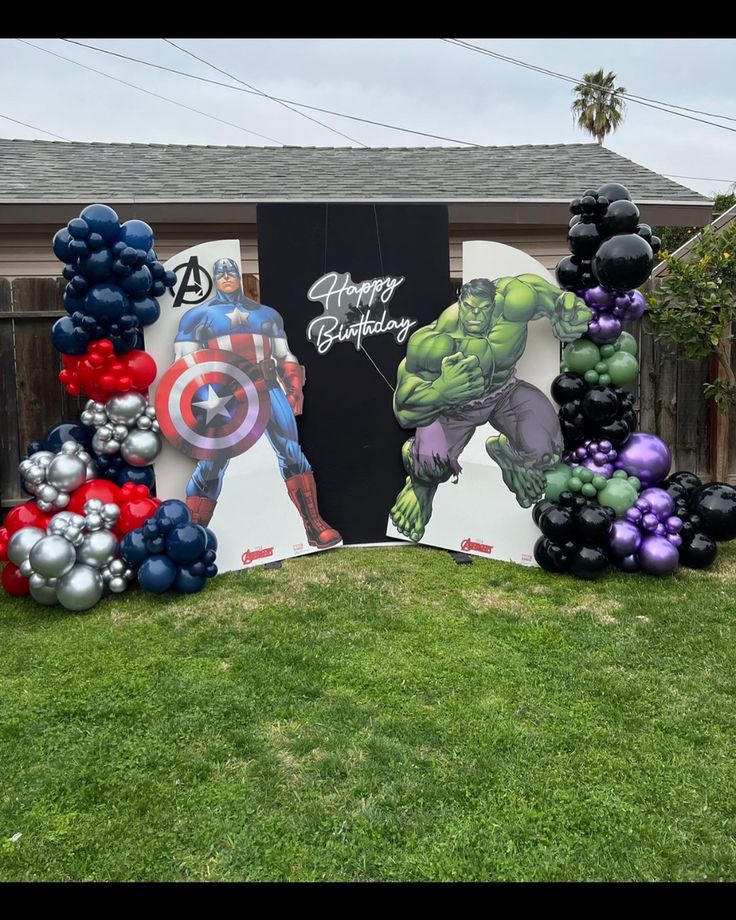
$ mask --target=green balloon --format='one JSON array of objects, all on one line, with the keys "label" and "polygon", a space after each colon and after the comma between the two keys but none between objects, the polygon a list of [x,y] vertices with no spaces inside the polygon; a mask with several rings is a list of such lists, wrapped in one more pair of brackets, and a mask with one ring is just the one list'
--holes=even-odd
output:
[{"label": "green balloon", "polygon": [[568,482],[572,474],[572,469],[568,464],[558,463],[550,470],[545,473],[547,483],[545,496],[550,501],[557,502],[562,492],[567,490],[568,486]]},{"label": "green balloon", "polygon": [[606,487],[597,493],[598,503],[603,506],[612,508],[618,517],[624,516],[627,510],[633,506],[637,500],[638,494],[636,490],[628,481],[618,478],[613,478],[607,482]]},{"label": "green balloon", "polygon": [[611,384],[611,377],[607,374],[599,374],[598,384],[602,386],[607,386]]},{"label": "green balloon", "polygon": [[575,373],[582,374],[589,370],[593,369],[600,360],[600,353],[598,347],[592,342],[586,339],[579,339],[566,345],[563,353],[565,362],[571,371]]},{"label": "green balloon", "polygon": [[583,487],[583,482],[576,476],[574,476],[569,479],[567,486],[568,490],[574,492],[580,492]]},{"label": "green balloon", "polygon": [[574,471],[576,476],[584,483],[591,483],[595,474],[590,469],[581,466]]},{"label": "green balloon", "polygon": [[637,378],[639,366],[637,359],[628,352],[621,350],[607,360],[609,374],[613,384],[621,386],[631,382]]},{"label": "green balloon", "polygon": [[599,383],[599,375],[597,371],[591,369],[585,372],[584,376],[585,382],[591,386],[594,386]]},{"label": "green balloon", "polygon": [[635,357],[638,355],[638,344],[634,336],[627,332],[622,332],[617,341],[620,345],[620,350],[626,352]]},{"label": "green balloon", "polygon": [[634,476],[629,476],[627,479],[628,483],[634,487],[638,492],[641,488],[641,482],[639,478]]},{"label": "green balloon", "polygon": [[606,487],[608,480],[603,475],[599,474],[595,474],[593,478],[592,483],[596,490],[599,491]]},{"label": "green balloon", "polygon": [[603,374],[607,372],[608,368],[607,362],[603,361],[599,361],[596,365],[594,369],[598,374]]},{"label": "green balloon", "polygon": [[621,470],[617,470],[612,474],[612,478],[621,478],[626,479],[628,475],[625,470],[619,469]]},{"label": "green balloon", "polygon": [[582,495],[588,498],[595,498],[597,494],[597,491],[592,483],[585,483],[582,487],[581,491]]},{"label": "green balloon", "polygon": [[606,345],[600,346],[600,353],[602,358],[605,359],[609,357],[615,353],[615,349],[612,345],[608,344]]}]

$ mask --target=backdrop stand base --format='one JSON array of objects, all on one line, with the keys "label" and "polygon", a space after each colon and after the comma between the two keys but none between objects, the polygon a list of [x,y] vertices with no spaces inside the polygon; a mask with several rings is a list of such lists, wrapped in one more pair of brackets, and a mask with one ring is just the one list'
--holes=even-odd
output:
[{"label": "backdrop stand base", "polygon": [[264,564],[263,568],[272,570],[281,568],[283,564],[282,560],[278,560]]},{"label": "backdrop stand base", "polygon": [[459,565],[463,565],[472,564],[472,557],[468,554],[463,552],[457,551],[448,550],[449,554],[455,562],[455,563]]}]

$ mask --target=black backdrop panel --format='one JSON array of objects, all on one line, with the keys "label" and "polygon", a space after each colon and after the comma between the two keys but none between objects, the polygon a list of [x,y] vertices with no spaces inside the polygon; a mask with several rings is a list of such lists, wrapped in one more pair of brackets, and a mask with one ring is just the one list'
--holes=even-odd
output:
[{"label": "black backdrop panel", "polygon": [[323,517],[340,531],[346,543],[385,541],[387,514],[405,479],[399,451],[408,433],[400,428],[393,415],[392,397],[397,367],[406,350],[406,343],[397,343],[390,332],[363,338],[364,354],[350,342],[338,342],[323,356],[305,336],[309,320],[322,314],[322,306],[307,299],[307,292],[316,280],[329,271],[349,272],[355,283],[386,276],[404,276],[406,280],[396,291],[388,307],[392,316],[412,318],[420,326],[432,321],[451,301],[449,257],[448,212],[444,205],[263,204],[257,210],[261,301],[282,313],[291,349],[306,368],[304,411],[298,422],[302,447],[313,468]]}]

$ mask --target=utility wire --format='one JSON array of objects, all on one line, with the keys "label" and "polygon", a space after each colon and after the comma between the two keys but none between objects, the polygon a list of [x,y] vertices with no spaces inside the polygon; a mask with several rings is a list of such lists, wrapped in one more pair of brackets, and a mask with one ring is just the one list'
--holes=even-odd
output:
[{"label": "utility wire", "polygon": [[[673,111],[673,108],[684,109],[684,107],[676,106],[665,108],[669,103],[653,104],[657,101],[644,101],[647,97],[641,97],[626,93],[618,93],[598,84],[582,80],[525,62],[461,40],[453,39],[441,39],[441,40],[467,50],[482,54],[540,73],[577,85],[585,85],[600,89],[609,94],[618,96],[636,104],[701,123],[716,127],[736,134],[736,128],[731,127],[686,114],[681,111]],[[719,115],[713,115],[712,117],[735,121],[731,116]]]},{"label": "utility wire", "polygon": [[6,115],[0,114],[0,118],[7,120],[39,132],[46,134],[64,141],[69,141],[70,139],[38,127],[23,122]]},{"label": "utility wire", "polygon": [[[275,101],[286,103],[298,107],[355,121],[415,135],[472,147],[484,146],[478,143],[424,132],[328,109],[275,96],[270,96]],[[65,42],[129,61],[210,84],[253,95],[261,95],[258,91],[214,80],[123,54],[70,39],[61,39]]]},{"label": "utility wire", "polygon": [[265,98],[270,100],[292,112],[358,145],[364,147],[369,146],[362,142],[303,112],[284,102],[231,74],[198,56],[189,50],[168,39],[162,39],[168,44],[227,77],[255,91]]},{"label": "utility wire", "polygon": [[665,177],[672,178],[677,178],[693,180],[718,182],[736,184],[736,180],[732,179],[722,179],[710,177],[702,177],[688,176],[673,174],[666,174],[662,173]]},{"label": "utility wire", "polygon": [[280,141],[238,125],[156,93],[89,66],[27,41],[19,38],[18,41],[33,48],[102,76],[149,95],[228,126],[233,127],[244,132],[272,142],[279,145],[284,145]]}]

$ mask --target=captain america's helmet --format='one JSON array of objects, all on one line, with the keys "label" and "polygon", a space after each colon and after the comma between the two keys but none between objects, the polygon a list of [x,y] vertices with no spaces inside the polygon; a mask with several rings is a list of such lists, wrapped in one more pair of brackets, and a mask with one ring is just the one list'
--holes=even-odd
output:
[{"label": "captain america's helmet", "polygon": [[216,281],[227,275],[231,275],[235,277],[240,281],[240,270],[236,262],[230,258],[222,258],[215,261],[213,268],[214,280]]}]

